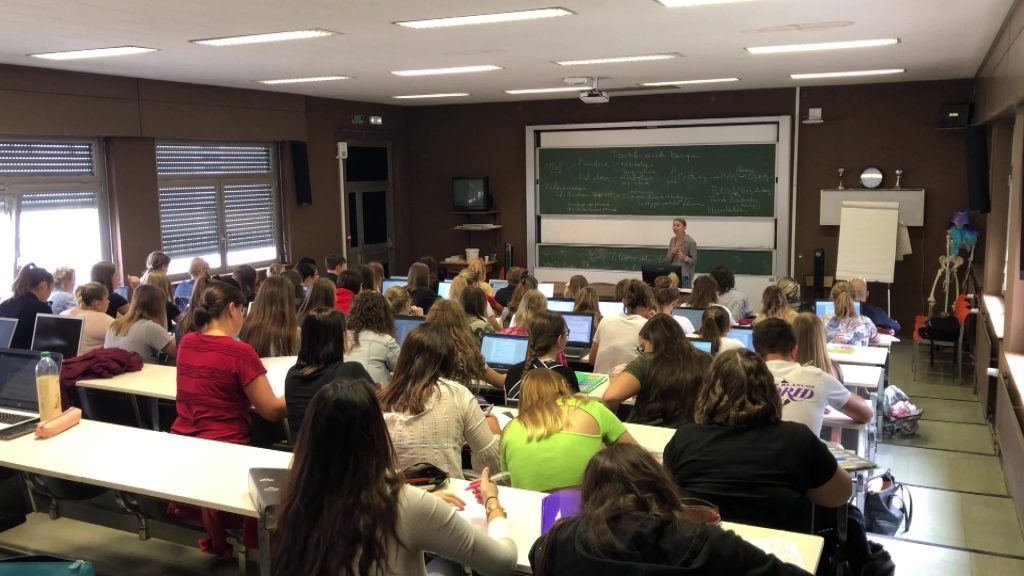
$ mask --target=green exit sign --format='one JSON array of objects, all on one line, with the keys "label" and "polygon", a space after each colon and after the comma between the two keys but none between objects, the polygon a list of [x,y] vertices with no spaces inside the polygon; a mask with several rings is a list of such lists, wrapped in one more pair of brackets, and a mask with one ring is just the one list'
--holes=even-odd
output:
[{"label": "green exit sign", "polygon": [[365,116],[361,114],[355,114],[357,115],[352,115],[352,124],[365,124]]}]

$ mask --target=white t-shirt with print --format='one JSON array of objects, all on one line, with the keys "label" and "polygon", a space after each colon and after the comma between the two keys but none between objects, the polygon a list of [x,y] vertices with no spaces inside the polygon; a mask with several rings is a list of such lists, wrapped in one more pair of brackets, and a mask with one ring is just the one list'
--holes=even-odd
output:
[{"label": "white t-shirt with print", "polygon": [[796,362],[781,360],[771,360],[766,363],[775,378],[776,385],[782,398],[782,420],[803,423],[816,435],[820,435],[824,413],[827,405],[837,409],[843,407],[849,400],[851,392],[839,381],[815,367],[803,366]]},{"label": "white t-shirt with print", "polygon": [[639,344],[639,331],[648,320],[642,316],[633,314],[624,314],[604,318],[599,325],[593,340],[598,346],[598,354],[596,361],[592,358],[595,373],[608,374],[613,367],[629,362],[639,355],[636,349]]}]

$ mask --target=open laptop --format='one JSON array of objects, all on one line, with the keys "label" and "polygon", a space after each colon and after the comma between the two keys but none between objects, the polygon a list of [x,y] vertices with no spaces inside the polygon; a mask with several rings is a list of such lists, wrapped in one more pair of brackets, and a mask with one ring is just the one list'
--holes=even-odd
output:
[{"label": "open laptop", "polygon": [[[816,301],[815,305],[816,315],[820,317],[835,315],[835,309],[834,302],[830,300],[825,300],[823,301]],[[861,302],[854,302],[855,312],[859,315],[861,312]]]},{"label": "open laptop", "polygon": [[[35,377],[35,369],[40,357],[40,352],[4,348],[0,348],[0,438],[12,438],[31,430],[39,419],[38,398]],[[60,359],[55,356],[59,365]]]},{"label": "open laptop", "polygon": [[448,299],[451,286],[452,282],[450,280],[441,281],[438,285],[438,295],[444,299]]},{"label": "open laptop", "polygon": [[549,311],[562,313],[567,312],[572,312],[574,307],[574,302],[572,299],[560,298],[547,298],[547,308]]},{"label": "open laptop", "polygon": [[673,316],[681,316],[687,318],[694,327],[697,331],[701,325],[703,316],[705,309],[701,308],[675,307],[672,312]]},{"label": "open laptop", "polygon": [[80,317],[62,316],[47,314],[37,314],[35,323],[31,349],[37,351],[47,351],[60,354],[65,358],[71,358],[78,355],[84,324],[84,318]]},{"label": "open laptop", "polygon": [[394,320],[395,324],[395,335],[397,342],[401,345],[403,344],[406,337],[412,329],[426,321],[425,318],[420,316],[396,315]]},{"label": "open laptop", "polygon": [[598,306],[602,317],[607,317],[624,314],[624,306],[622,301],[599,301]]},{"label": "open laptop", "polygon": [[408,280],[405,278],[400,278],[390,277],[382,280],[382,292],[387,292],[388,289],[395,286],[404,287],[408,284]]},{"label": "open laptop", "polygon": [[18,323],[18,319],[0,318],[0,348],[9,348]]},{"label": "open laptop", "polygon": [[518,336],[499,334],[483,334],[481,352],[487,365],[499,373],[505,373],[514,365],[525,361],[528,348],[528,338],[524,336]]},{"label": "open laptop", "polygon": [[564,352],[567,358],[575,359],[579,359],[589,353],[592,345],[594,316],[590,313],[582,312],[566,312],[561,314],[565,320],[570,333],[567,338],[567,344]]},{"label": "open laptop", "polygon": [[504,288],[508,286],[509,282],[503,279],[490,279],[489,282],[493,290],[497,291]]},{"label": "open laptop", "polygon": [[553,283],[542,282],[538,284],[538,290],[548,298],[552,298],[554,295],[554,290],[555,284]]},{"label": "open laptop", "polygon": [[752,328],[742,327],[731,327],[727,335],[727,336],[738,340],[749,350],[754,350],[752,335]]},{"label": "open laptop", "polygon": [[712,340],[691,338],[689,341],[693,346],[699,350],[708,354],[711,354],[712,344]]}]

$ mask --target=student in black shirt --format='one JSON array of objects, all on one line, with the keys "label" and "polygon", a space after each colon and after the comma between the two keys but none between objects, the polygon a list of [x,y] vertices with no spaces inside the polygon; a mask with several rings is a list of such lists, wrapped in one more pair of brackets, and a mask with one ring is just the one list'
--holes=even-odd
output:
[{"label": "student in black shirt", "polygon": [[506,400],[518,404],[522,379],[531,370],[537,368],[547,368],[561,375],[566,381],[573,393],[580,393],[578,381],[575,372],[564,365],[558,359],[565,347],[568,335],[568,329],[564,318],[559,314],[544,310],[538,312],[530,323],[528,349],[525,361],[511,367],[505,377],[505,390]]},{"label": "student in black shirt", "polygon": [[510,300],[521,280],[526,274],[526,270],[517,266],[511,267],[506,275],[506,279],[508,283],[506,286],[496,291],[494,295],[495,300],[503,307],[508,306]]},{"label": "student in black shirt", "polygon": [[122,315],[127,313],[129,308],[129,303],[125,298],[115,292],[115,287],[120,284],[120,278],[114,263],[107,261],[101,261],[94,265],[91,270],[91,281],[99,283],[103,285],[107,288],[109,296],[109,302],[107,313],[111,317],[116,319],[120,313]]},{"label": "student in black shirt", "polygon": [[340,378],[351,378],[364,380],[372,385],[373,379],[360,363],[343,361],[345,342],[345,317],[343,313],[333,308],[320,307],[314,309],[305,316],[301,328],[301,340],[296,364],[288,371],[285,381],[285,394],[288,422],[292,438],[298,438],[306,410],[312,397],[325,385]]},{"label": "student in black shirt", "polygon": [[428,285],[430,271],[428,266],[420,261],[411,265],[408,274],[408,282],[407,289],[413,304],[423,310],[424,315],[428,314],[431,306],[439,297],[436,291],[432,290]]},{"label": "student in black shirt", "polygon": [[52,310],[47,302],[52,290],[54,279],[50,273],[42,268],[36,267],[34,263],[30,263],[22,267],[12,286],[13,297],[0,304],[0,317],[18,319],[10,347],[18,349],[29,349],[31,346],[35,323],[35,319],[38,314],[51,314]]}]

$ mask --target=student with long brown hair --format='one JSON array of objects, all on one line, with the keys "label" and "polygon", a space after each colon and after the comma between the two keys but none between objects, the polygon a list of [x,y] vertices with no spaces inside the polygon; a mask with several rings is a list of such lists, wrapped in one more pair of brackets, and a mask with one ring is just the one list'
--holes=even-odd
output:
[{"label": "student with long brown hair", "polygon": [[550,369],[565,379],[569,388],[576,394],[580,391],[577,377],[574,371],[565,366],[560,360],[565,348],[568,336],[568,327],[563,317],[559,314],[545,310],[534,315],[530,326],[527,355],[525,361],[512,366],[505,375],[504,389],[506,401],[518,403],[523,378],[535,369]]},{"label": "student with long brown hair", "polygon": [[256,295],[258,291],[257,283],[258,275],[254,267],[250,265],[243,264],[236,267],[232,274],[232,278],[237,282],[239,287],[248,303],[254,301]]},{"label": "student with long brown hair", "polygon": [[408,282],[407,289],[411,298],[413,305],[422,309],[424,314],[428,314],[432,305],[439,299],[437,292],[429,286],[430,276],[430,269],[427,264],[420,262],[416,262],[409,267],[408,274]]},{"label": "student with long brown hair", "polygon": [[145,363],[159,363],[161,354],[167,355],[168,363],[172,363],[176,353],[175,336],[166,329],[166,296],[161,288],[147,284],[137,288],[128,313],[114,321],[108,330],[103,344],[103,348],[117,348],[138,353]]},{"label": "student with long brown hair", "polygon": [[33,337],[35,321],[38,314],[52,314],[52,309],[47,302],[52,291],[54,279],[49,272],[33,263],[29,263],[22,267],[12,285],[12,297],[0,303],[0,317],[18,319],[10,346],[13,348],[30,349]]},{"label": "student with long brown hair", "polygon": [[91,270],[91,281],[101,283],[107,288],[110,301],[107,312],[111,317],[116,319],[120,315],[125,315],[128,311],[128,301],[123,297],[115,292],[115,287],[120,284],[121,280],[116,265],[108,261],[102,261],[95,264]]},{"label": "student with long brown hair", "polygon": [[596,332],[590,352],[590,359],[596,373],[607,374],[615,367],[630,362],[638,355],[639,331],[655,311],[656,304],[650,287],[639,280],[630,279],[623,286],[623,296],[624,314],[604,318]]},{"label": "student with long brown hair", "polygon": [[836,313],[825,321],[826,336],[829,343],[863,346],[879,342],[877,327],[869,318],[858,313],[855,306],[855,294],[851,283],[846,281],[839,281],[834,284],[831,291],[831,295]]},{"label": "student with long brown hair", "polygon": [[502,324],[505,328],[511,327],[512,320],[523,299],[524,295],[531,290],[537,290],[538,286],[538,281],[533,277],[524,275],[512,294],[508,304],[504,309],[501,316]]},{"label": "student with long brown hair", "polygon": [[601,403],[582,396],[574,395],[561,375],[545,368],[530,370],[523,378],[519,415],[506,426],[501,439],[501,469],[509,471],[513,487],[537,491],[548,491],[579,486],[585,468],[591,457],[605,446],[618,442],[636,443],[620,420]]},{"label": "student with long brown hair", "polygon": [[755,325],[760,322],[772,318],[778,318],[792,324],[798,314],[794,309],[790,307],[784,292],[781,288],[775,285],[769,285],[764,289],[762,297],[762,308],[753,321]]},{"label": "student with long brown hair", "polygon": [[[170,256],[160,251],[153,251],[148,254],[145,263],[146,269],[139,280],[140,284],[147,284],[148,277],[151,273],[158,272],[167,275],[171,260]],[[168,295],[173,298],[173,294]]]},{"label": "student with long brown hair", "polygon": [[794,360],[802,365],[808,365],[816,367],[841,382],[844,380],[841,368],[838,362],[833,361],[828,354],[826,336],[823,321],[813,313],[804,312],[797,315],[792,324],[796,337],[796,350],[794,356]]},{"label": "student with long brown hair", "polygon": [[264,281],[246,317],[239,338],[252,346],[260,357],[291,356],[297,354],[299,339],[298,325],[293,300],[294,289],[291,282],[283,276],[274,276]]},{"label": "student with long brown hair", "polygon": [[336,285],[334,281],[326,278],[318,278],[306,292],[303,302],[300,306],[297,313],[297,321],[301,327],[304,317],[309,314],[313,309],[320,307],[334,307],[336,302]]},{"label": "student with long brown hair", "polygon": [[459,299],[466,316],[468,329],[472,332],[478,343],[482,343],[482,339],[484,334],[500,331],[500,323],[492,316],[488,316],[489,307],[484,291],[477,286],[468,286],[461,294]]},{"label": "student with long brown hair", "polygon": [[476,463],[498,470],[499,430],[494,416],[485,416],[474,396],[466,387],[452,380],[455,354],[449,331],[429,321],[415,328],[406,336],[389,386],[379,393],[380,403],[395,449],[398,464],[401,469],[420,462],[429,462],[456,478],[463,478],[461,461],[462,447],[468,442]]},{"label": "student with long brown hair", "polygon": [[639,339],[643,352],[628,364],[624,370],[612,382],[603,396],[604,404],[614,411],[626,400],[635,396],[636,402],[629,416],[629,421],[634,423],[673,427],[693,420],[693,412],[697,394],[710,368],[711,357],[693,347],[683,334],[682,330],[672,317],[662,313],[651,318],[640,330]]},{"label": "student with long brown hair", "polygon": [[107,332],[114,320],[106,314],[108,303],[108,294],[106,288],[98,283],[90,282],[77,287],[75,291],[78,305],[61,313],[62,316],[78,317],[83,318],[83,330],[79,350],[80,355],[85,354],[95,349],[103,347]]},{"label": "student with long brown hair", "polygon": [[480,351],[480,346],[468,329],[466,317],[459,303],[455,301],[442,299],[437,302],[426,317],[426,322],[442,327],[447,333],[453,349],[453,365],[450,377],[474,392],[477,390],[479,381],[485,380],[495,387],[502,387],[505,381],[505,375],[499,373],[487,366]]},{"label": "student with long brown hair", "polygon": [[702,317],[702,321],[697,333],[701,338],[712,341],[711,350],[712,355],[716,355],[721,351],[744,348],[744,343],[728,336],[731,326],[731,319],[728,309],[715,305],[705,309]]},{"label": "student with long brown hair", "polygon": [[597,291],[592,287],[586,286],[579,289],[574,302],[573,312],[585,312],[594,315],[594,327],[595,331],[599,325],[602,318],[599,306],[599,297]]},{"label": "student with long brown hair", "polygon": [[383,387],[388,384],[391,371],[395,368],[399,354],[399,345],[394,336],[395,332],[394,320],[386,300],[382,294],[373,290],[359,292],[354,299],[350,312],[346,318],[348,347],[347,354],[349,360],[362,364],[370,374],[376,384]]},{"label": "student with long brown hair", "polygon": [[272,573],[278,576],[304,576],[326,574],[334,576],[391,575],[427,576],[423,552],[429,551],[457,564],[465,564],[482,573],[506,576],[516,570],[517,550],[497,489],[485,468],[475,496],[486,507],[486,533],[455,513],[450,503],[461,509],[461,500],[448,494],[443,499],[407,484],[397,464],[393,447],[371,385],[360,380],[344,378],[327,383],[314,395],[296,445],[296,454],[285,485],[271,557]]},{"label": "student with long brown hair", "polygon": [[539,290],[534,289],[530,290],[525,290],[515,310],[515,314],[511,321],[510,327],[503,330],[502,334],[525,336],[529,336],[529,327],[534,317],[542,311],[547,310],[547,298]]},{"label": "student with long brown hair", "polygon": [[180,322],[182,315],[173,301],[173,288],[166,274],[158,270],[148,271],[142,284],[155,286],[161,289],[165,293],[166,301],[165,307],[167,320],[167,329],[170,333],[174,331],[174,323]]},{"label": "student with long brown hair", "polygon": [[505,280],[509,283],[506,286],[497,290],[494,295],[495,300],[503,307],[507,307],[512,297],[522,278],[528,276],[527,272],[524,268],[517,266],[513,266],[508,269]]},{"label": "student with long brown hair", "polygon": [[589,286],[589,281],[584,275],[573,275],[565,284],[563,290],[563,297],[575,300],[576,297],[581,289]]}]

